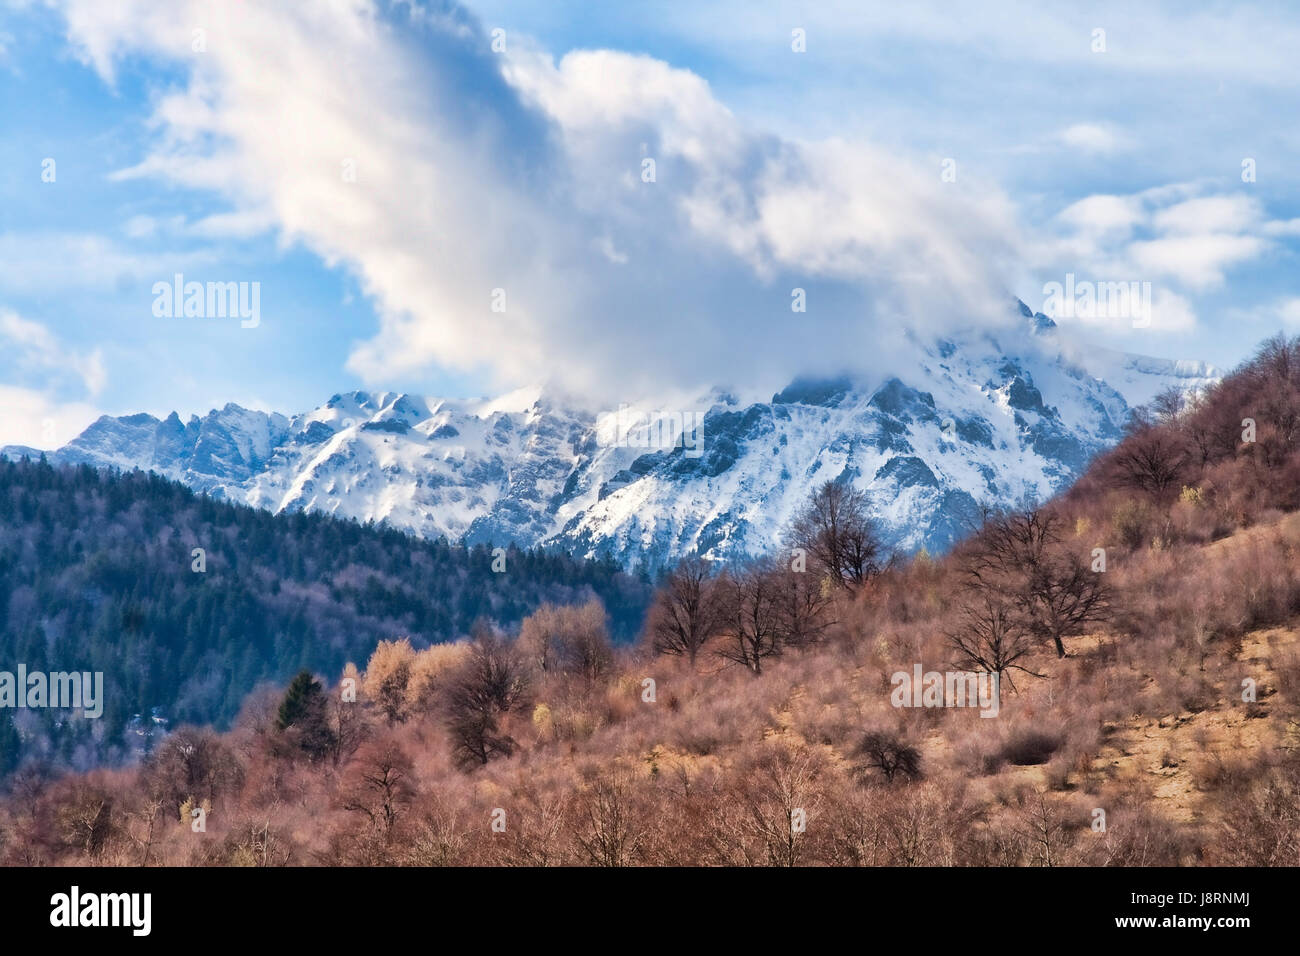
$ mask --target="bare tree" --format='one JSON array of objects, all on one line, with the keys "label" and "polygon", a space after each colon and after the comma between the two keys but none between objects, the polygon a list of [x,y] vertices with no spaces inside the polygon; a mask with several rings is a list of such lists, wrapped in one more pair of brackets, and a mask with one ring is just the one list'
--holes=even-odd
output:
[{"label": "bare tree", "polygon": [[618,867],[630,864],[642,841],[643,834],[637,822],[634,804],[629,786],[622,779],[602,779],[596,781],[580,798],[579,812],[582,822],[575,833],[575,841],[582,852],[595,866]]},{"label": "bare tree", "polygon": [[966,587],[993,599],[1009,600],[1024,626],[1036,639],[1052,642],[1060,658],[1065,656],[1064,638],[1080,634],[1087,625],[1107,620],[1110,612],[1110,591],[1102,576],[1061,543],[1058,531],[1059,519],[1052,512],[1037,510],[992,518],[965,548],[960,560]]},{"label": "bare tree", "polygon": [[1067,552],[1060,556],[1043,562],[1030,570],[1025,598],[1029,630],[1041,639],[1052,641],[1059,658],[1066,657],[1064,638],[1081,634],[1088,624],[1102,622],[1110,617],[1110,593],[1101,574],[1093,571],[1077,554]]},{"label": "bare tree", "polygon": [[770,572],[781,632],[781,641],[790,646],[804,646],[821,640],[825,632],[834,622],[832,615],[833,601],[828,579],[777,567]]},{"label": "bare tree", "polygon": [[1148,405],[1150,415],[1157,423],[1167,425],[1176,422],[1191,405],[1188,393],[1177,386],[1170,386],[1157,394]]},{"label": "bare tree", "polygon": [[1170,492],[1178,489],[1192,459],[1188,444],[1180,434],[1171,429],[1149,424],[1139,424],[1115,451],[1112,461],[1121,482],[1144,492],[1157,499],[1164,499]]},{"label": "bare tree", "polygon": [[1193,462],[1203,468],[1212,460],[1216,453],[1225,448],[1235,447],[1238,430],[1235,426],[1231,435],[1225,439],[1221,424],[1214,421],[1206,414],[1197,414],[1190,417],[1183,426],[1183,430],[1191,445]]},{"label": "bare tree", "polygon": [[1062,806],[1048,795],[1047,790],[1035,789],[1032,794],[1020,793],[1020,809],[1015,830],[1033,850],[1031,865],[1046,867],[1058,866],[1068,862],[1067,852],[1074,842],[1074,832],[1068,825]]},{"label": "bare tree", "polygon": [[874,731],[865,735],[857,750],[858,756],[862,758],[866,766],[879,771],[888,783],[900,775],[908,779],[916,779],[921,776],[920,753],[918,749],[906,743],[895,735],[881,731]]},{"label": "bare tree", "polygon": [[155,793],[138,794],[127,811],[128,822],[127,837],[140,851],[139,866],[148,866],[157,834],[157,824],[167,802],[165,798]]},{"label": "bare tree", "polygon": [[103,855],[108,840],[115,831],[113,799],[103,787],[75,778],[58,803],[56,818],[60,839],[67,845],[76,848],[93,858]]},{"label": "bare tree", "polygon": [[567,852],[571,797],[567,792],[556,795],[541,792],[531,783],[512,793],[512,818],[515,822],[500,839],[493,839],[493,845],[500,847],[500,860],[507,865],[537,867],[563,865],[570,859]]},{"label": "bare tree", "polygon": [[1049,548],[1059,543],[1058,520],[1053,514],[1039,510],[1025,510],[1008,514],[992,511],[988,512],[981,528],[965,547],[960,557],[960,566],[969,586],[1006,591],[1009,582],[1044,560]]},{"label": "bare tree", "polygon": [[912,783],[881,801],[885,805],[880,813],[885,859],[891,866],[953,866],[958,862],[962,837],[970,832],[977,814],[956,794],[945,793],[938,783]]},{"label": "bare tree", "polygon": [[470,842],[470,827],[463,814],[463,806],[448,799],[443,795],[435,792],[422,799],[417,809],[413,835],[408,839],[404,862],[418,866],[455,866],[463,862],[466,849]]},{"label": "bare tree", "polygon": [[359,753],[346,781],[343,802],[343,809],[363,814],[385,840],[390,836],[402,812],[416,794],[411,779],[413,772],[411,759],[394,740],[376,740],[369,744]]},{"label": "bare tree", "polygon": [[881,570],[880,560],[883,549],[877,530],[870,516],[866,494],[844,483],[828,482],[817,489],[806,506],[794,519],[789,536],[792,546],[804,550],[811,559],[815,572],[829,577],[836,586],[856,589]]},{"label": "bare tree", "polygon": [[949,644],[957,656],[954,666],[964,669],[993,673],[998,676],[999,694],[1003,680],[1015,690],[1009,671],[1019,670],[1034,677],[1043,677],[1019,663],[1032,651],[1032,636],[1020,611],[1013,602],[986,589],[962,602],[956,610],[956,626],[946,634]]},{"label": "bare tree", "polygon": [[197,802],[213,804],[222,796],[238,789],[244,782],[244,769],[234,751],[215,733],[207,729],[182,727],[168,737],[148,759],[142,773],[146,793],[163,801],[173,812],[189,797]]},{"label": "bare tree", "polygon": [[334,766],[338,766],[350,759],[369,735],[370,728],[363,716],[360,705],[354,701],[344,701],[340,693],[334,693],[327,706],[330,747],[329,755]]},{"label": "bare tree", "polygon": [[739,771],[734,795],[730,795],[720,816],[717,851],[724,861],[754,865],[793,867],[808,856],[816,840],[816,822],[826,795],[828,770],[824,755],[816,748],[773,741],[743,763]]},{"label": "bare tree", "polygon": [[723,658],[746,667],[756,675],[761,673],[764,659],[781,655],[784,635],[782,607],[769,565],[764,562],[756,562],[727,577],[725,605],[728,611],[729,635],[717,652]]},{"label": "bare tree", "polygon": [[1291,340],[1280,334],[1265,342],[1252,362],[1249,378],[1251,393],[1250,407],[1259,409],[1252,417],[1258,418],[1260,434],[1256,441],[1267,467],[1279,467],[1295,449],[1300,432],[1300,339]]},{"label": "bare tree", "polygon": [[517,648],[501,635],[487,631],[480,631],[474,638],[468,656],[455,675],[458,679],[452,689],[453,694],[457,693],[499,713],[509,713],[522,703],[528,693],[530,685],[528,671]]},{"label": "bare tree", "polygon": [[461,707],[456,700],[449,704],[450,712],[447,724],[452,743],[453,757],[461,768],[468,771],[476,766],[485,765],[496,756],[509,756],[513,754],[518,743],[507,734],[500,732],[499,721],[494,713],[479,709]]},{"label": "bare tree", "polygon": [[260,867],[283,867],[289,864],[293,856],[292,842],[281,832],[271,826],[268,819],[260,822],[246,821],[232,830],[226,841],[231,845],[231,857],[241,865],[250,865]]},{"label": "bare tree", "polygon": [[682,560],[668,576],[658,591],[649,618],[648,629],[655,653],[685,656],[693,669],[699,652],[710,639],[715,636],[725,620],[725,608],[720,593],[724,588],[718,577],[713,574],[710,564],[695,554]]}]

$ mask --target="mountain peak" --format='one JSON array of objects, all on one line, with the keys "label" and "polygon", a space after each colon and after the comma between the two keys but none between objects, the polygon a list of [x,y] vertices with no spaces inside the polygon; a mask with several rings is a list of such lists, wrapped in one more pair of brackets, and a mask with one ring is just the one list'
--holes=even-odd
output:
[{"label": "mountain peak", "polygon": [[919,359],[873,387],[852,374],[798,377],[766,402],[743,404],[722,389],[713,389],[694,412],[625,406],[617,425],[552,386],[522,388],[493,399],[437,399],[397,392],[348,391],[293,419],[229,404],[183,426],[174,412],[162,422],[150,415],[104,416],[56,454],[55,460],[154,470],[212,494],[274,510],[310,509],[384,522],[425,536],[488,542],[562,546],[579,554],[656,565],[694,549],[720,559],[767,551],[813,488],[830,479],[849,481],[871,494],[877,518],[893,547],[942,551],[953,542],[979,501],[1009,503],[1052,496],[1121,435],[1131,405],[1168,386],[1201,387],[1216,375],[1210,366],[1076,348],[1054,322],[1018,304],[1036,334],[1004,350],[989,333],[967,332],[918,346]]}]

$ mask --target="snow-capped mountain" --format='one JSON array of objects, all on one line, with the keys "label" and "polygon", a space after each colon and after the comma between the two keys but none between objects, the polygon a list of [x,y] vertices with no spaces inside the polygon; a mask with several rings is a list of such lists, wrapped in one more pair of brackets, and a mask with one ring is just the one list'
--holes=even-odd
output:
[{"label": "snow-capped mountain", "polygon": [[492,401],[439,400],[398,393],[347,393],[294,418],[228,405],[203,417],[104,416],[52,456],[53,461],[154,470],[211,494],[278,511],[309,509],[391,524],[418,534],[505,544],[563,546],[581,555],[609,554],[629,564],[657,564],[694,549],[721,559],[776,549],[794,511],[826,480],[849,481],[869,492],[884,530],[897,549],[942,551],[966,531],[980,504],[1047,498],[1078,475],[1091,457],[1117,440],[1129,409],[1167,387],[1199,389],[1220,376],[1205,363],[1168,361],[1072,345],[1049,318],[1020,305],[1023,322],[1007,334],[976,332],[916,344],[916,359],[882,380],[847,377],[796,381],[764,402],[742,404],[720,390],[696,403],[703,421],[672,448],[666,417],[636,407],[603,416],[542,388],[517,392]]}]

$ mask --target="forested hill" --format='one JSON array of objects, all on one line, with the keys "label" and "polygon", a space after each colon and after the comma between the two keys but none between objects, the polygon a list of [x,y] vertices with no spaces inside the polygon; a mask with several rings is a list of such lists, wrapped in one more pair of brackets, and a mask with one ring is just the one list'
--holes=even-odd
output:
[{"label": "forested hill", "polygon": [[[613,635],[627,639],[638,630],[650,595],[649,582],[626,575],[612,562],[579,561],[557,553],[508,550],[503,572],[494,572],[491,546],[467,547],[416,538],[395,530],[309,513],[280,514],[216,501],[154,474],[116,472],[0,458],[0,671],[103,671],[104,716],[89,720],[65,710],[0,709],[0,775],[27,758],[78,767],[120,760],[141,746],[139,714],[148,722],[154,710],[172,726],[186,722],[225,724],[260,680],[285,681],[302,667],[335,676],[347,661],[364,662],[379,640],[408,635],[417,646],[465,635],[481,617],[510,629],[544,601],[564,603],[598,595],[607,606]],[[195,549],[203,549],[204,570],[196,570]]]}]

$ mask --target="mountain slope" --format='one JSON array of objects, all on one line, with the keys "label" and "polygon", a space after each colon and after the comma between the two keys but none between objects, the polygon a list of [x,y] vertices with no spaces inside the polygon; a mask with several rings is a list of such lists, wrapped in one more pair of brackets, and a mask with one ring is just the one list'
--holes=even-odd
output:
[{"label": "mountain slope", "polygon": [[154,714],[174,723],[225,724],[259,681],[285,681],[301,667],[334,674],[348,661],[364,662],[379,641],[409,636],[416,647],[462,637],[482,618],[512,629],[544,602],[573,603],[599,596],[608,611],[613,635],[626,641],[638,633],[650,591],[648,583],[619,571],[611,562],[583,562],[558,554],[513,551],[497,568],[487,548],[465,548],[312,513],[282,514],[212,500],[155,475],[0,460],[0,672],[22,665],[30,672],[103,672],[103,717],[89,720],[54,708],[0,712],[0,737],[11,713],[24,742],[19,756],[0,744],[0,776],[21,757],[80,767],[120,760],[139,739],[129,731]]}]

